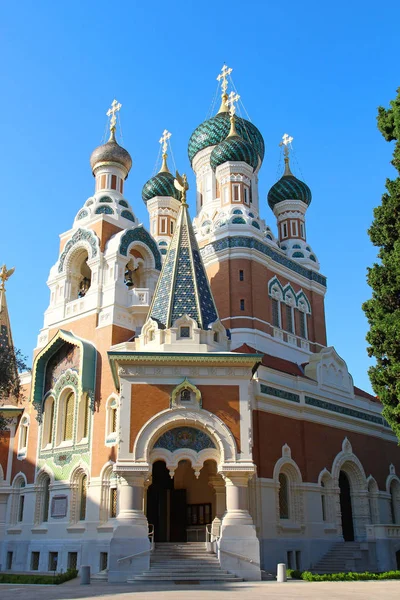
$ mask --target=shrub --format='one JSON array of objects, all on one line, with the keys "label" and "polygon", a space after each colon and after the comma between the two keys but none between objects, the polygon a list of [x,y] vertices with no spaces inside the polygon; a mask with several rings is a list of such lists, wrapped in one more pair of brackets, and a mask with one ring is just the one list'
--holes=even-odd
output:
[{"label": "shrub", "polygon": [[69,570],[64,573],[61,573],[54,576],[52,575],[18,574],[0,574],[0,583],[35,584],[41,584],[56,585],[60,584],[77,577],[79,571],[75,570]]},{"label": "shrub", "polygon": [[300,570],[292,569],[287,569],[287,577],[294,579],[301,579],[302,577],[302,573]]},{"label": "shrub", "polygon": [[323,581],[358,581],[377,580],[396,579],[400,579],[400,571],[392,571],[380,573],[375,573],[365,572],[361,573],[351,572],[346,573],[316,574],[309,571],[304,571],[301,575],[301,579],[314,582]]}]

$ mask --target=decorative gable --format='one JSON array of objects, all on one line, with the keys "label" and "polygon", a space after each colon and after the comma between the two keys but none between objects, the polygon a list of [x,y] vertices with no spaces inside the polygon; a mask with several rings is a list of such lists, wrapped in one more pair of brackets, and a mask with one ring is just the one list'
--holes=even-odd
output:
[{"label": "decorative gable", "polygon": [[305,375],[310,378],[318,382],[318,387],[325,390],[347,395],[354,398],[354,387],[352,377],[348,371],[347,364],[337,353],[334,347],[326,347],[318,353],[310,355],[309,363],[305,367]]}]

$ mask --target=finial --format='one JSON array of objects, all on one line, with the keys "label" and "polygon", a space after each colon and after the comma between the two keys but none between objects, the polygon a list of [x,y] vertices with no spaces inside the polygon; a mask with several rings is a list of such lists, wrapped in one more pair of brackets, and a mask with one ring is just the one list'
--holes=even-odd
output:
[{"label": "finial", "polygon": [[123,104],[119,103],[115,98],[112,102],[110,109],[107,111],[106,116],[111,117],[109,126],[110,130],[110,137],[108,141],[115,141],[116,121],[116,113],[121,109],[122,105]]},{"label": "finial", "polygon": [[11,277],[15,270],[15,267],[8,270],[7,271],[6,265],[3,265],[0,270],[0,291],[5,291],[5,282]]},{"label": "finial", "polygon": [[218,113],[229,112],[226,105],[226,101],[228,98],[227,91],[228,85],[228,81],[227,79],[231,72],[232,72],[232,68],[228,67],[224,64],[219,75],[216,80],[221,81],[221,88],[222,92],[221,96],[222,100]]},{"label": "finial", "polygon": [[293,175],[290,169],[289,160],[289,155],[291,147],[291,144],[293,140],[293,137],[288,135],[286,132],[282,137],[282,141],[280,142],[279,146],[284,147],[284,155],[285,167],[284,176],[291,175]]},{"label": "finial", "polygon": [[163,159],[162,166],[159,172],[169,172],[169,170],[167,164],[167,157],[168,141],[170,138],[172,134],[165,129],[159,141],[160,144],[162,144],[162,152],[163,150],[162,159]]},{"label": "finial", "polygon": [[181,192],[181,201],[182,205],[187,206],[186,199],[186,193],[189,188],[189,187],[186,174],[180,175],[178,171],[176,171],[176,176],[174,180],[174,184],[175,188]]},{"label": "finial", "polygon": [[237,94],[232,91],[227,98],[226,103],[227,108],[229,108],[230,120],[230,131],[227,137],[237,136],[238,134],[235,127],[235,116],[236,108],[235,104],[241,97]]}]

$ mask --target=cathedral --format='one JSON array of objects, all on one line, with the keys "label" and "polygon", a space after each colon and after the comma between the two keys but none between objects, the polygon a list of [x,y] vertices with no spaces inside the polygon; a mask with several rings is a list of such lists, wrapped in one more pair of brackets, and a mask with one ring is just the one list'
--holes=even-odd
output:
[{"label": "cathedral", "polygon": [[[170,132],[162,132],[160,170],[143,185],[142,197],[149,214],[149,226],[139,223],[129,196],[130,153],[119,144],[115,126],[121,105],[114,99],[109,112],[109,140],[93,150],[90,160],[95,189],[76,214],[70,229],[60,235],[60,250],[48,277],[49,303],[38,338],[31,371],[21,375],[25,401],[2,398],[0,412],[9,424],[0,437],[0,570],[11,572],[53,572],[90,566],[93,577],[110,583],[175,579],[216,580],[260,580],[265,573],[275,573],[277,563],[318,572],[353,570],[383,571],[400,567],[400,451],[377,398],[355,386],[344,359],[327,343],[324,304],[327,282],[310,242],[306,216],[312,199],[311,189],[291,172],[292,138],[285,133],[280,144],[284,158],[283,173],[267,194],[269,226],[260,213],[267,210],[257,181],[265,153],[264,137],[253,123],[237,114],[238,96],[225,64],[219,76],[221,102],[218,112],[195,128],[188,142],[188,155],[197,186],[190,191],[186,176],[171,173],[168,162]],[[14,284],[5,266],[0,275],[0,345],[12,347],[12,312],[6,305],[6,286]],[[195,216],[192,223],[187,204],[191,202]]]}]

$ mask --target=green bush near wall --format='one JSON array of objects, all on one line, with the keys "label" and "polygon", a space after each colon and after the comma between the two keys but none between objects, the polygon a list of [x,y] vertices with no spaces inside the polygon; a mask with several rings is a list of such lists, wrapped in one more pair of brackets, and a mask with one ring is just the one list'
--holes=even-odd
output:
[{"label": "green bush near wall", "polygon": [[302,572],[297,570],[287,569],[287,576],[293,579],[300,579],[311,582],[328,581],[358,581],[400,579],[400,572],[399,570],[380,573],[373,573],[367,572],[359,573],[355,572],[323,574],[317,574],[306,571]]},{"label": "green bush near wall", "polygon": [[69,570],[64,573],[57,574],[54,576],[50,575],[18,574],[0,574],[0,583],[21,584],[40,584],[57,585],[65,582],[72,579],[76,578],[78,574],[78,570]]}]

